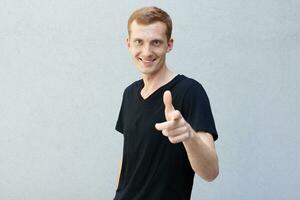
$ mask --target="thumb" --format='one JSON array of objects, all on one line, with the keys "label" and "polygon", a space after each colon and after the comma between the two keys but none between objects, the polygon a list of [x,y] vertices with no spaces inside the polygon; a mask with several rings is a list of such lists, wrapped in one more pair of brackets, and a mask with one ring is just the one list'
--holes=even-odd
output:
[{"label": "thumb", "polygon": [[167,114],[175,110],[172,103],[172,97],[171,92],[167,90],[168,91],[165,91],[163,96],[163,100],[165,107],[165,113]]}]

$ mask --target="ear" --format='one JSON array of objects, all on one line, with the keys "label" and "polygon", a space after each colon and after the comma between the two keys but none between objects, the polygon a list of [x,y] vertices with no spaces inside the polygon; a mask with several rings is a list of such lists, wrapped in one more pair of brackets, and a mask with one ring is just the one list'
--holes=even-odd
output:
[{"label": "ear", "polygon": [[170,38],[170,40],[168,42],[167,52],[170,52],[172,50],[174,41],[173,38]]},{"label": "ear", "polygon": [[126,43],[128,50],[130,47],[130,40],[128,36],[126,39]]}]

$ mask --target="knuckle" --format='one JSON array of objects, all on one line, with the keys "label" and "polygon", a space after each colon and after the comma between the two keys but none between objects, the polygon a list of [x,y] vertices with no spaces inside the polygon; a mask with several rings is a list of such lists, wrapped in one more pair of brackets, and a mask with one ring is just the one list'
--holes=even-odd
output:
[{"label": "knuckle", "polygon": [[162,130],[163,135],[168,136],[168,134],[167,130]]},{"label": "knuckle", "polygon": [[181,133],[182,132],[178,129],[177,129],[172,132],[176,135]]},{"label": "knuckle", "polygon": [[175,125],[177,123],[175,121],[171,121],[170,125],[171,127]]},{"label": "knuckle", "polygon": [[174,144],[176,143],[176,140],[173,138],[169,137],[169,141]]}]

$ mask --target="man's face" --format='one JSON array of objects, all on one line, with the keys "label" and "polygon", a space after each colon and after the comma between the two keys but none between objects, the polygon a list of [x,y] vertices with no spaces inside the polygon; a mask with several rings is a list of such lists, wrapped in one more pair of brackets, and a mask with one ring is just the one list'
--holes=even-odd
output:
[{"label": "man's face", "polygon": [[161,70],[165,66],[166,54],[172,49],[173,45],[173,40],[171,39],[168,41],[166,34],[166,25],[161,22],[156,22],[152,24],[148,25],[140,25],[133,21],[131,25],[131,30],[129,38],[127,38],[127,45],[132,56],[134,62],[140,72],[144,75],[154,75]]}]

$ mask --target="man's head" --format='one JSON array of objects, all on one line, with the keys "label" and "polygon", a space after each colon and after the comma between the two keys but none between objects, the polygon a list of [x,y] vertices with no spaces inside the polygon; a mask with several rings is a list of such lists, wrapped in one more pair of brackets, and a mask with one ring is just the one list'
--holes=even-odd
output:
[{"label": "man's head", "polygon": [[166,28],[166,35],[168,40],[170,40],[172,32],[172,21],[170,17],[166,12],[159,8],[155,7],[145,7],[137,10],[132,13],[128,20],[128,26],[127,24],[128,34],[130,38],[131,32],[131,28],[132,22],[136,21],[137,24],[142,25],[149,25],[156,22],[161,22],[165,24]]},{"label": "man's head", "polygon": [[134,62],[140,72],[145,75],[150,76],[154,75],[160,72],[166,68],[166,53],[172,50],[173,44],[173,40],[171,37],[172,27],[172,23],[170,18],[168,14],[164,11],[158,8],[154,7],[146,7],[135,11],[130,17],[128,21],[128,32],[127,45],[132,56]]}]

